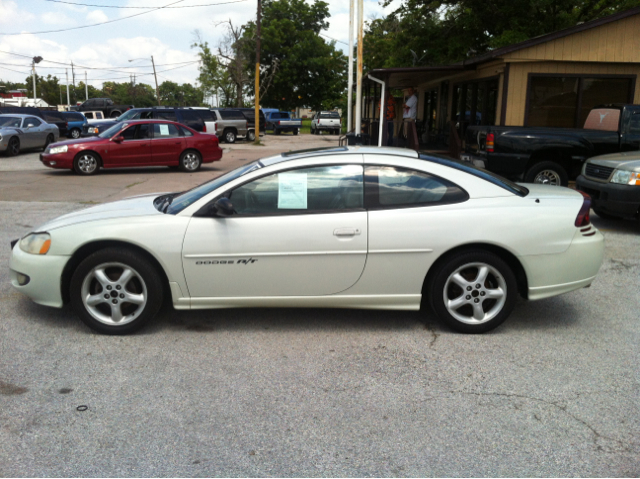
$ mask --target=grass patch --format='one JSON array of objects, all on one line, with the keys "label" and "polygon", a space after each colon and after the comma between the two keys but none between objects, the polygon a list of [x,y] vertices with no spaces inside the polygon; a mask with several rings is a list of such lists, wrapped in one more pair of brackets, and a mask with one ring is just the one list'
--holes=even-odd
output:
[{"label": "grass patch", "polygon": [[140,184],[144,183],[146,181],[139,181],[141,182],[136,182],[128,185],[124,188],[128,188],[127,189],[137,185]]}]

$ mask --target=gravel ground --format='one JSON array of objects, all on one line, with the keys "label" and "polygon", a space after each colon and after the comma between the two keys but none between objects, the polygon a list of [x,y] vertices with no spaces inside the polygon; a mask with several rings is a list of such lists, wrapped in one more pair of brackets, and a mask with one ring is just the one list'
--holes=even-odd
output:
[{"label": "gravel ground", "polygon": [[[58,310],[39,306],[12,290],[8,282],[9,242],[50,218],[85,206],[68,190],[68,201],[0,201],[0,335],[0,476],[187,476],[638,476],[640,472],[639,349],[640,225],[592,219],[606,236],[605,262],[593,287],[539,302],[520,301],[509,320],[495,332],[478,336],[457,335],[421,313],[307,309],[258,309],[178,312],[167,310],[140,334],[124,337],[94,335],[67,309]],[[17,184],[37,198],[46,195],[27,181]],[[50,190],[65,189],[65,177],[53,177]],[[116,176],[99,175],[107,188]],[[11,170],[24,176],[38,171]]]}]

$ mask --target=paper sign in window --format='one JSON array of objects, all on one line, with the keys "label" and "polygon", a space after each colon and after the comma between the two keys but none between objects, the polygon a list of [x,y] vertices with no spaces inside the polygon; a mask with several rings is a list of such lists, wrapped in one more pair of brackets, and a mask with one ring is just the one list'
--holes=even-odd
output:
[{"label": "paper sign in window", "polygon": [[169,125],[161,124],[159,125],[160,129],[160,135],[163,136],[169,136]]},{"label": "paper sign in window", "polygon": [[279,185],[278,198],[278,209],[307,209],[307,173],[280,173],[278,176]]}]

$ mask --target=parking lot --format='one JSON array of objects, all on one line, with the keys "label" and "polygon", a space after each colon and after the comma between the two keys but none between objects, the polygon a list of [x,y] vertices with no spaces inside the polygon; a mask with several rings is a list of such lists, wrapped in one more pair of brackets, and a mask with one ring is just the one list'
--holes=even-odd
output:
[{"label": "parking lot", "polygon": [[118,337],[95,335],[67,308],[59,310],[36,305],[9,286],[9,241],[33,230],[47,219],[94,204],[149,192],[185,190],[244,163],[284,151],[337,144],[337,136],[267,136],[261,147],[240,143],[225,146],[224,159],[190,175],[163,168],[102,171],[93,178],[42,167],[35,152],[0,161],[0,350],[0,476],[489,476],[637,476],[640,472],[640,320],[640,224],[630,221],[605,221],[592,214],[592,221],[606,237],[605,261],[591,288],[536,302],[519,301],[507,323],[491,333],[474,336],[452,333],[430,317],[417,312],[299,309],[268,309],[184,311],[164,310],[156,321],[137,335]]}]

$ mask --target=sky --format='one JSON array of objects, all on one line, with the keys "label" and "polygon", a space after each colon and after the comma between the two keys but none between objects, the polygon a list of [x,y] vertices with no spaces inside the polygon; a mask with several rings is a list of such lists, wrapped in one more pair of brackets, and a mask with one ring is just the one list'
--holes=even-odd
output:
[{"label": "sky", "polygon": [[[66,68],[71,81],[71,61],[75,66],[76,83],[84,80],[86,71],[89,84],[100,88],[104,81],[130,82],[131,74],[136,73],[136,81],[153,85],[151,58],[153,54],[159,83],[169,80],[179,83],[196,83],[198,63],[197,50],[190,48],[195,39],[195,30],[199,31],[202,39],[216,47],[226,29],[220,22],[231,20],[234,25],[241,25],[256,17],[257,0],[0,0],[0,80],[22,82],[30,75],[31,57],[41,56],[44,60],[35,67],[38,75],[56,75],[64,85]],[[336,47],[348,53],[349,0],[326,0],[330,9],[329,28],[322,33],[336,40]],[[397,8],[400,0],[395,0],[389,7],[383,8],[377,0],[364,0],[364,19],[369,20],[382,17]],[[73,28],[78,29],[54,33],[32,33]],[[104,22],[111,23],[90,27],[86,26]],[[154,12],[148,9],[169,6]],[[138,15],[132,18],[123,17]]]}]

